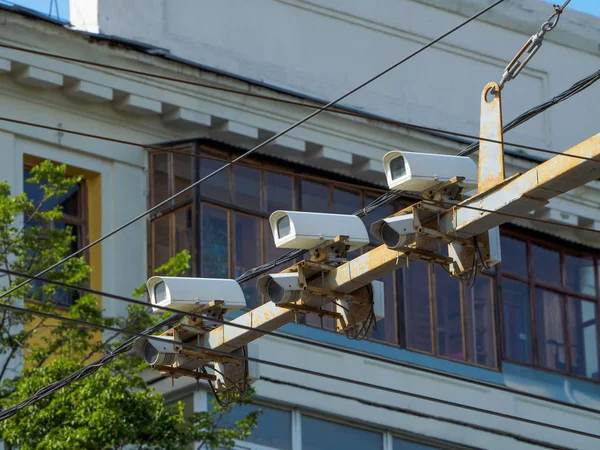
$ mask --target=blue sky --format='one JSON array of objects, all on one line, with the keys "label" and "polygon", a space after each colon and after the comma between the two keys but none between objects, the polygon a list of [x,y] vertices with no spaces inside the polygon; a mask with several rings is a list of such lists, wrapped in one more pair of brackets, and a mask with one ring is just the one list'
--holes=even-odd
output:
[{"label": "blue sky", "polygon": [[[577,10],[598,16],[600,17],[600,0],[571,0],[571,1],[568,7]],[[49,12],[50,6],[52,0],[11,0],[16,4],[31,8],[47,14]],[[61,18],[68,19],[69,15],[69,0],[57,0],[59,10]],[[562,4],[565,0],[542,0],[548,3],[558,3]],[[53,13],[55,16],[56,10],[54,7]]]}]

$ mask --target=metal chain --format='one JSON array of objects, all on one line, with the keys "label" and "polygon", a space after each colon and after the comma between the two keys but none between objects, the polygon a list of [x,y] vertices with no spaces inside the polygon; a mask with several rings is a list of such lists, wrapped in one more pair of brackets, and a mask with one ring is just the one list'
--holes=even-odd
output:
[{"label": "metal chain", "polygon": [[[543,23],[539,32],[530,37],[529,39],[506,67],[501,80],[499,83],[499,88],[502,89],[506,83],[516,78],[523,69],[529,62],[541,47],[543,43],[544,37],[548,32],[553,30],[558,24],[561,15],[571,0],[567,0],[562,6],[557,5],[553,5],[554,10],[554,14],[549,17],[548,20]],[[526,53],[528,53],[528,55],[522,63],[519,59]]]}]

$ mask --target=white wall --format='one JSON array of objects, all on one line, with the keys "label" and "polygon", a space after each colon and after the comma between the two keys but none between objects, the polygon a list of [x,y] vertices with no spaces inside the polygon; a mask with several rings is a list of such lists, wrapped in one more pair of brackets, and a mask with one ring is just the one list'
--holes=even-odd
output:
[{"label": "white wall", "polygon": [[[98,0],[97,13],[100,32],[138,40],[168,49],[175,55],[214,68],[325,99],[333,99],[452,27],[491,2],[482,0],[386,0],[350,2],[337,0],[224,0],[218,2],[203,0]],[[486,82],[500,79],[505,66],[531,34],[535,33],[552,12],[551,5],[537,0],[517,0],[502,4],[479,21],[471,24],[391,73],[345,100],[345,104],[376,114],[417,124],[474,134],[479,131],[479,95]],[[557,30],[549,35],[543,48],[518,78],[504,90],[504,114],[506,121],[562,91],[578,80],[598,69],[599,55],[597,43],[600,20],[568,9]],[[597,127],[593,117],[600,113],[600,106],[593,100],[599,86],[510,133],[509,141],[561,150],[596,133]],[[72,0],[73,11],[87,0]],[[76,25],[84,25],[74,17]]]}]

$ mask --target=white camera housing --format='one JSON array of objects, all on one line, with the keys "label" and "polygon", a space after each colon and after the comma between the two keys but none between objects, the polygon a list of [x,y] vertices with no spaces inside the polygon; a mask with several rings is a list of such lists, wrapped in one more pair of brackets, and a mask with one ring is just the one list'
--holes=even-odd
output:
[{"label": "white camera housing", "polygon": [[[184,312],[196,311],[208,307],[210,303],[216,300],[220,300],[224,302],[220,307],[228,312],[238,310],[246,307],[245,297],[241,287],[235,280],[226,279],[176,277],[165,277],[153,276],[146,282],[151,304],[161,307],[169,307]],[[153,312],[160,312],[160,308],[153,308]]]},{"label": "white camera housing", "polygon": [[374,222],[371,226],[370,230],[372,235],[391,249],[399,249],[404,248],[410,244],[415,240],[414,218],[413,214],[407,214],[398,216],[390,217]]},{"label": "white camera housing", "polygon": [[340,235],[350,237],[344,243],[349,247],[347,251],[354,251],[369,243],[369,238],[367,230],[363,222],[358,216],[350,215],[287,211],[280,210],[272,213],[269,219],[276,248],[289,248],[310,250]]},{"label": "white camera housing", "polygon": [[140,337],[134,341],[133,349],[136,354],[142,357],[150,365],[170,365],[174,363],[178,355],[175,351],[175,347],[177,344],[174,340],[173,336],[161,336],[159,337]]},{"label": "white camera housing", "polygon": [[276,304],[293,302],[299,299],[303,291],[300,288],[298,282],[298,273],[279,273],[277,274],[271,274],[263,275],[257,282],[257,287],[262,294],[270,301]]},{"label": "white camera housing", "polygon": [[383,165],[389,189],[419,192],[423,192],[439,184],[458,176],[465,178],[462,182],[463,191],[467,192],[477,187],[478,179],[478,168],[475,162],[467,157],[397,151],[387,152],[383,159]]}]

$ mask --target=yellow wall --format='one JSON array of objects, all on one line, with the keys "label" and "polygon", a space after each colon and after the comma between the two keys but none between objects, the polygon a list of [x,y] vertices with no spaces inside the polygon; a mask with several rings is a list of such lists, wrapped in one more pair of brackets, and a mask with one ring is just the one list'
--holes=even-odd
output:
[{"label": "yellow wall", "polygon": [[[88,234],[89,242],[92,242],[101,237],[102,213],[102,207],[101,174],[81,168],[67,166],[67,174],[70,176],[82,176],[85,181],[87,197],[88,229]],[[95,245],[89,249],[90,266],[92,267],[90,282],[90,288],[96,290],[102,291],[102,260],[101,245]],[[38,330],[35,335],[29,341],[30,345],[35,346],[40,343],[48,328],[45,327]],[[29,155],[24,155],[23,160],[23,165],[36,165],[43,161],[43,159]],[[55,327],[58,321],[48,319],[44,324],[48,327]],[[26,332],[39,323],[39,321],[34,321],[28,324],[24,327]],[[57,309],[55,314],[64,315],[66,311]],[[98,306],[102,307],[102,297],[97,297]],[[101,333],[98,333],[97,340],[101,340]]]}]

